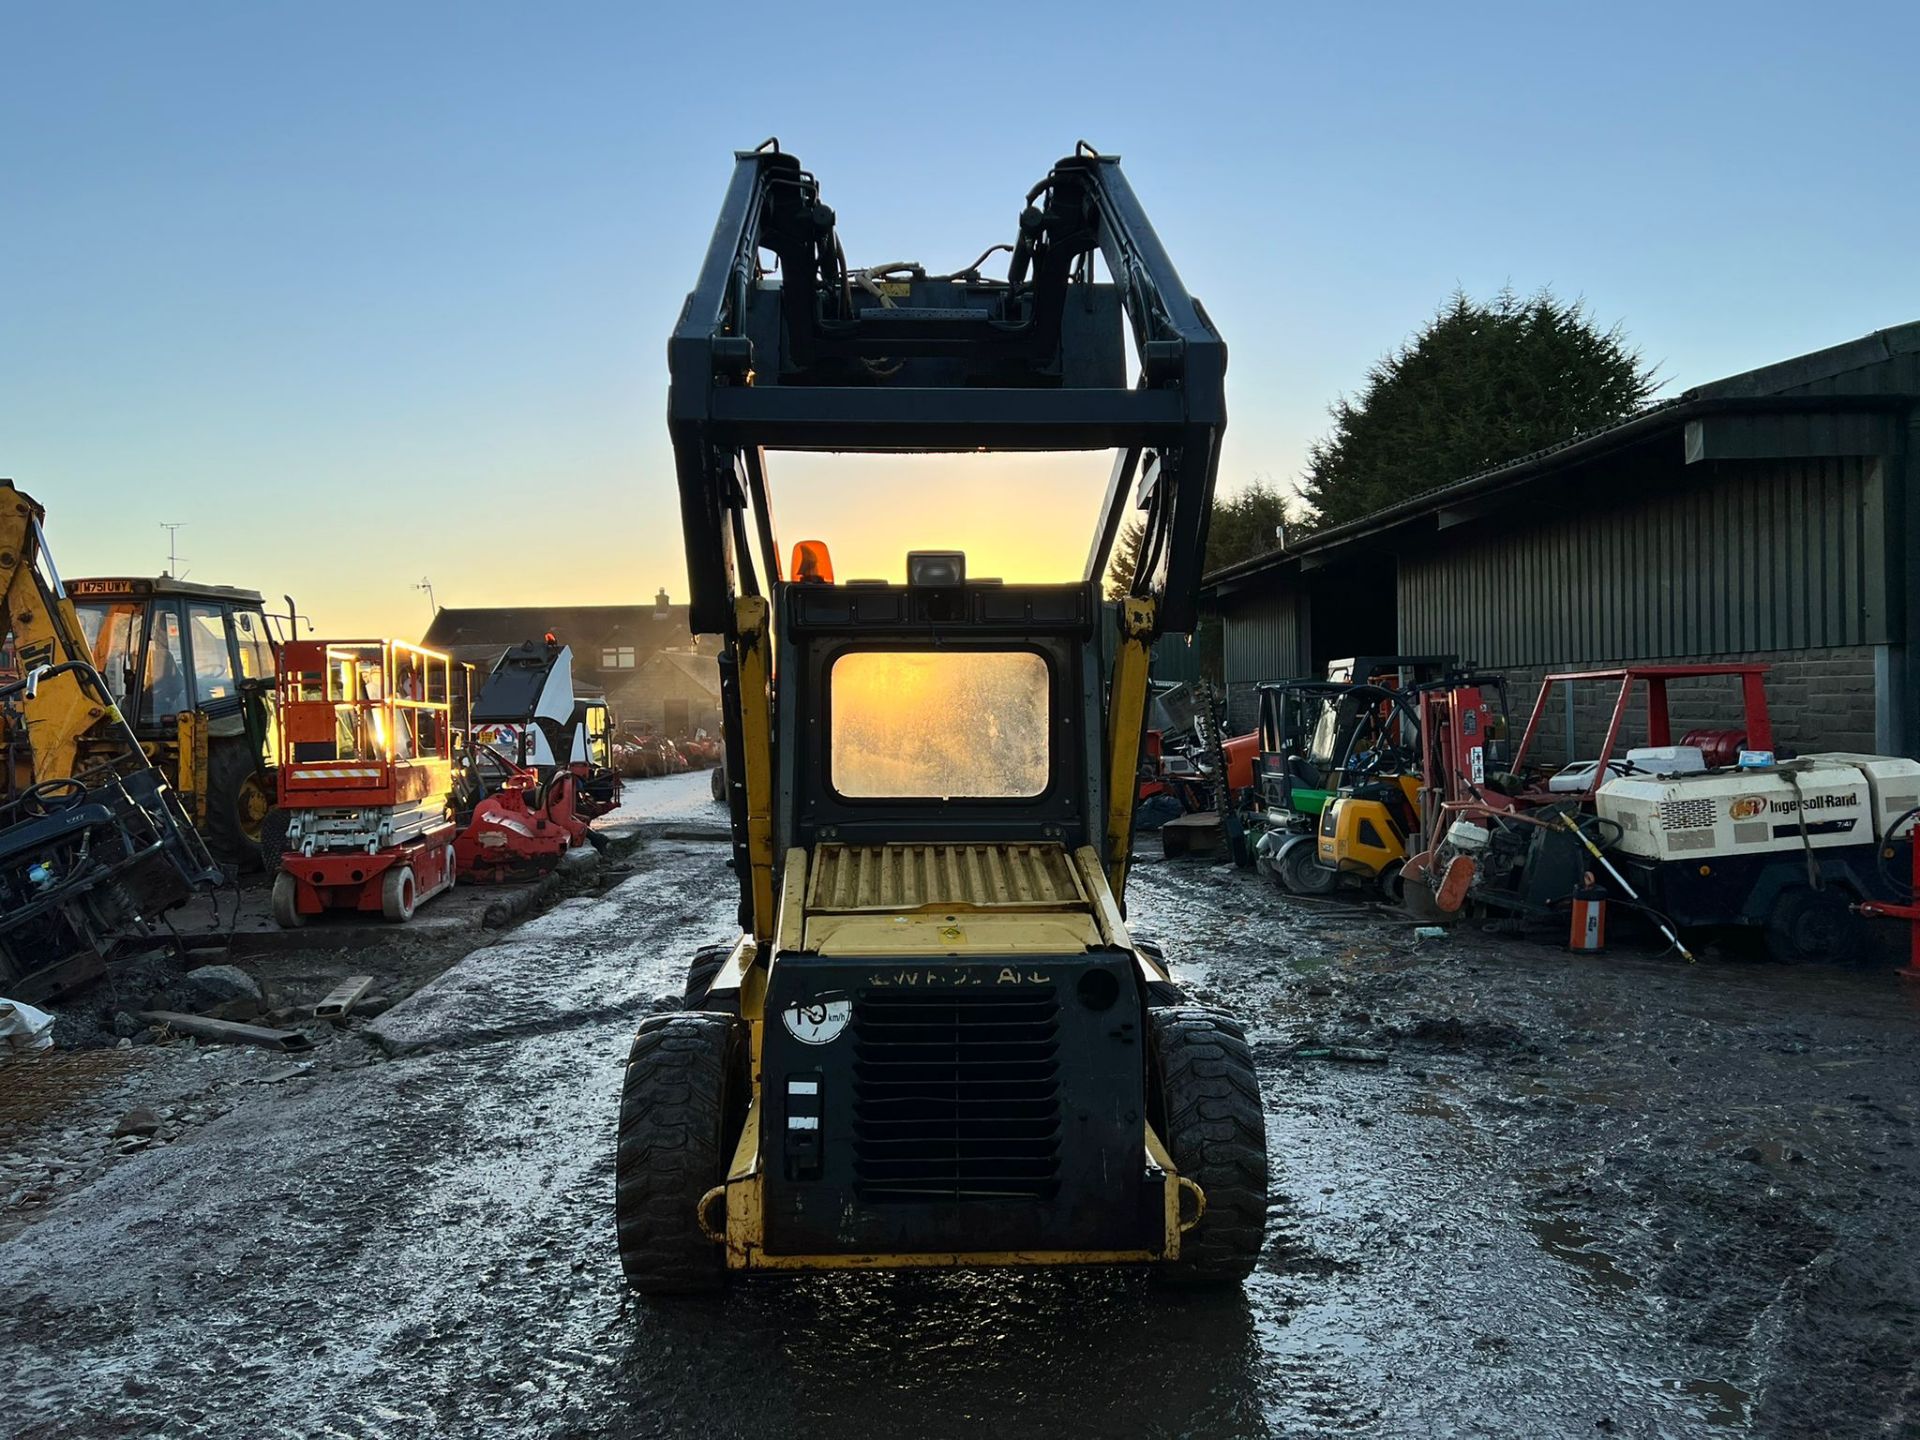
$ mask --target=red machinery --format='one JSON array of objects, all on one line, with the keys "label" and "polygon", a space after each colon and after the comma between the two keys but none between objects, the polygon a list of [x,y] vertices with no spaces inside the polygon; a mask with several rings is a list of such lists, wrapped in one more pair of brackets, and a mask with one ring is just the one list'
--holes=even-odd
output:
[{"label": "red machinery", "polygon": [[470,708],[474,726],[470,769],[480,793],[454,844],[461,878],[482,883],[530,878],[553,868],[567,849],[591,843],[590,821],[618,806],[620,778],[613,768],[611,715],[603,698],[581,699],[574,694],[571,650],[551,635],[513,647],[499,658]]},{"label": "red machinery", "polygon": [[[1422,853],[1403,873],[1426,879],[1441,910],[1457,910],[1469,897],[1506,911],[1544,916],[1565,905],[1596,901],[1609,886],[1616,900],[1647,915],[1678,953],[1691,959],[1682,931],[1758,933],[1781,961],[1846,956],[1862,948],[1848,909],[1904,916],[1910,906],[1891,906],[1884,854],[1920,807],[1909,808],[1920,778],[1920,764],[1898,757],[1829,752],[1777,759],[1761,666],[1749,664],[1652,665],[1547,675],[1510,767],[1473,743],[1466,720],[1426,722]],[[1569,724],[1575,715],[1572,686],[1616,686],[1599,753],[1552,772],[1529,762],[1557,697],[1566,699]],[[1693,730],[1673,744],[1670,685],[1716,679],[1736,681],[1742,708],[1738,727]],[[1629,709],[1644,686],[1644,745],[1622,750]]]},{"label": "red machinery", "polygon": [[287,849],[272,891],[275,920],[290,929],[327,910],[374,911],[395,922],[409,920],[418,904],[453,886],[455,878],[454,826],[450,818],[453,760],[450,657],[402,642],[289,640],[281,649],[277,679],[279,730],[278,804],[290,816]]},{"label": "red machinery", "polygon": [[1920,830],[1907,829],[1905,836],[1909,873],[1904,889],[1892,876],[1890,863],[1897,858],[1899,846],[1892,837],[1920,814],[1920,810],[1910,810],[1886,827],[1888,837],[1879,853],[1879,873],[1885,887],[1895,898],[1866,900],[1853,906],[1854,912],[1867,917],[1905,921],[1909,927],[1908,963],[1896,972],[1904,979],[1920,982]]},{"label": "red machinery", "polygon": [[532,877],[552,868],[567,849],[590,843],[590,816],[601,812],[588,797],[580,771],[584,766],[560,767],[543,783],[538,773],[489,748],[486,757],[506,770],[506,777],[475,806],[472,816],[453,842],[460,876],[472,883],[495,883]]},{"label": "red machinery", "polygon": [[1687,665],[1647,665],[1615,669],[1549,674],[1544,679],[1512,766],[1515,772],[1522,773],[1557,687],[1599,682],[1620,682],[1599,759],[1593,766],[1590,782],[1578,793],[1588,800],[1609,777],[1613,757],[1636,686],[1645,684],[1646,744],[1652,748],[1672,745],[1667,684],[1671,681],[1731,677],[1739,680],[1743,713],[1743,728],[1690,730],[1680,744],[1700,748],[1707,763],[1716,768],[1735,764],[1741,749],[1772,752],[1773,736],[1765,687],[1766,666],[1757,664],[1713,663]]},{"label": "red machinery", "polygon": [[[1515,802],[1497,790],[1486,788],[1490,747],[1497,765],[1504,757],[1498,753],[1505,742],[1505,694],[1503,678],[1465,675],[1421,686],[1412,692],[1417,711],[1420,756],[1419,827],[1409,839],[1410,854],[1402,870],[1402,885],[1428,882],[1437,844],[1453,816],[1467,809],[1487,813],[1513,810]],[[1432,883],[1440,910],[1458,910],[1476,871],[1472,859],[1455,854]]]}]

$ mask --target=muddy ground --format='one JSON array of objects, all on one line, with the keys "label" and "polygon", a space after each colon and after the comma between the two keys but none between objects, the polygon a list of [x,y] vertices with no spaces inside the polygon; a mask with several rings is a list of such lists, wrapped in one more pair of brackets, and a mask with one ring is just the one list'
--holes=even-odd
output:
[{"label": "muddy ground", "polygon": [[[725,933],[733,899],[724,849],[658,821],[608,894],[576,897],[504,936],[383,1017],[353,1023],[306,1057],[151,1046],[52,1121],[99,1137],[135,1102],[195,1117],[62,1191],[0,1245],[0,1433],[24,1436],[677,1436],[1912,1435],[1920,1425],[1920,1246],[1912,1225],[1920,988],[1889,975],[1613,953],[1596,959],[1463,930],[1431,944],[1378,908],[1285,902],[1260,880],[1193,860],[1140,867],[1131,904],[1192,988],[1245,1014],[1261,1066],[1275,1167],[1268,1252],[1245,1291],[1198,1299],[1161,1294],[1137,1274],[1068,1272],[826,1277],[752,1283],[713,1303],[636,1304],[621,1285],[611,1231],[611,1135],[624,1045],[636,1020],[676,990],[690,943]],[[664,814],[697,776],[650,784]]]}]

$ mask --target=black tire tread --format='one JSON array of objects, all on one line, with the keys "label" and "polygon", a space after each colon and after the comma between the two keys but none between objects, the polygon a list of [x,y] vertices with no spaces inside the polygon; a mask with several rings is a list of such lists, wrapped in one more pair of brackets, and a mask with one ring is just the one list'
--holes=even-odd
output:
[{"label": "black tire tread", "polygon": [[695,1214],[699,1199],[725,1175],[730,1063],[738,1048],[737,1020],[723,1015],[682,1011],[649,1016],[640,1026],[629,1051],[623,1088],[616,1162],[616,1226],[622,1267],[631,1289],[644,1294],[687,1294],[717,1291],[725,1281],[724,1251],[702,1233]]},{"label": "black tire tread", "polygon": [[1330,894],[1338,887],[1338,874],[1319,865],[1314,841],[1309,838],[1297,845],[1291,845],[1275,858],[1272,867],[1275,878],[1285,893],[1314,896]]},{"label": "black tire tread", "polygon": [[1207,1205],[1199,1224],[1182,1237],[1180,1259],[1154,1268],[1163,1279],[1187,1285],[1237,1284],[1252,1271],[1264,1243],[1267,1209],[1268,1162],[1263,1110],[1257,1076],[1243,1028],[1231,1015],[1217,1008],[1191,1005],[1148,1011],[1162,1137],[1179,1172],[1201,1185]]},{"label": "black tire tread", "polygon": [[713,983],[733,951],[735,942],[723,942],[700,947],[691,961],[683,993],[683,1005],[689,1009],[699,1008],[705,1001],[712,988]]},{"label": "black tire tread", "polygon": [[[1859,964],[1873,953],[1865,923],[1849,909],[1856,897],[1831,885],[1819,892],[1806,885],[1791,885],[1780,892],[1762,930],[1765,949],[1775,963],[1785,965],[1818,964]],[[1830,929],[1826,945],[1808,945],[1799,924],[1808,914],[1826,918]]]},{"label": "black tire tread", "polygon": [[215,857],[235,864],[244,872],[264,863],[259,844],[246,836],[239,823],[237,804],[239,787],[254,773],[257,761],[245,739],[222,737],[209,744],[206,778],[203,783],[208,792],[204,838]]},{"label": "black tire tread", "polygon": [[288,837],[292,817],[290,812],[276,806],[270,809],[262,822],[259,850],[261,868],[270,877],[280,872],[282,857],[289,848]]}]

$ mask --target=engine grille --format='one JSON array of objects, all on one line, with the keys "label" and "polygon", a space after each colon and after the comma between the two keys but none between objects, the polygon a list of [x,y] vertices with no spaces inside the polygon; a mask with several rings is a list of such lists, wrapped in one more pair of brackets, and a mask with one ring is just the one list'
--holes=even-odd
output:
[{"label": "engine grille", "polygon": [[1033,986],[1013,995],[1005,991],[868,994],[855,1000],[853,1014],[854,1185],[863,1199],[885,1203],[1052,1197],[1058,1189],[1060,1122],[1058,1074],[1058,1002],[1052,987]]},{"label": "engine grille", "polygon": [[1696,829],[1712,827],[1717,819],[1713,800],[1702,798],[1679,800],[1665,800],[1660,803],[1659,816],[1661,827],[1668,831]]},{"label": "engine grille", "polygon": [[890,845],[870,846],[817,845],[809,872],[807,906],[809,912],[890,911],[965,907],[973,910],[1087,908],[1087,896],[1063,844]]}]

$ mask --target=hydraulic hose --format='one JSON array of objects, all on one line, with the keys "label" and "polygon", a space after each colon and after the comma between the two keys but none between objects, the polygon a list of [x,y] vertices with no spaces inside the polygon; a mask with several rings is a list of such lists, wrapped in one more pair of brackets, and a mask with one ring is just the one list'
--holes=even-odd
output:
[{"label": "hydraulic hose", "polygon": [[[1912,904],[1916,896],[1910,872],[1906,879],[1896,879],[1887,865],[1893,854],[1893,843],[1900,828],[1920,814],[1920,807],[1913,807],[1902,813],[1893,823],[1886,827],[1883,838],[1876,847],[1876,866],[1879,878],[1886,892],[1900,898],[1900,903]],[[1907,836],[1909,845],[1920,842],[1914,834]]]}]

